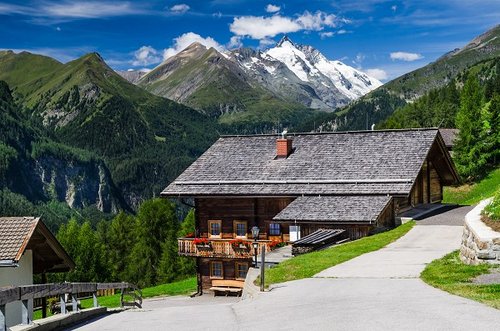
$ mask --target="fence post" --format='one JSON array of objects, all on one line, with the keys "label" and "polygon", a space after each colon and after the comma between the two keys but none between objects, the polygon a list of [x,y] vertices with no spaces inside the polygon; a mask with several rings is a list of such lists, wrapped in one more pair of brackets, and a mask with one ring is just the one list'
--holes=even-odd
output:
[{"label": "fence post", "polygon": [[265,249],[266,251],[265,247],[262,247],[261,252],[261,262],[260,269],[261,267],[260,274],[261,278],[260,291],[264,292],[265,280]]},{"label": "fence post", "polygon": [[6,318],[5,305],[0,305],[0,331],[6,331],[7,329],[6,322]]},{"label": "fence post", "polygon": [[74,293],[71,294],[72,304],[72,310],[73,312],[77,312],[78,310],[78,308],[77,295]]},{"label": "fence post", "polygon": [[66,314],[67,310],[66,312],[66,309],[65,294],[61,294],[60,297],[60,304],[61,314]]},{"label": "fence post", "polygon": [[97,297],[97,292],[93,292],[92,294],[93,300],[93,305],[95,308],[99,307]]},{"label": "fence post", "polygon": [[30,319],[29,306],[29,300],[27,299],[23,300],[22,301],[22,319],[21,323],[25,325],[27,325],[31,323]]}]

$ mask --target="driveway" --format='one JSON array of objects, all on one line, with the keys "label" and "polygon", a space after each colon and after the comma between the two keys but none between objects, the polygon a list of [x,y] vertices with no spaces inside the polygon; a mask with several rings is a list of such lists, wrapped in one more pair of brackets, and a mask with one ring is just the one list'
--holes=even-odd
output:
[{"label": "driveway", "polygon": [[[158,301],[146,301],[144,311],[129,311],[109,316],[78,328],[78,330],[133,330],[137,329],[160,330],[249,330],[262,329],[287,330],[495,330],[500,324],[500,311],[473,301],[455,296],[426,285],[418,277],[425,264],[459,247],[462,229],[460,225],[467,210],[453,209],[432,220],[432,225],[417,225],[406,235],[394,243],[376,252],[369,253],[324,271],[312,278],[280,284],[269,292],[252,299],[235,302],[233,298],[213,298],[206,296],[194,299],[184,298],[168,298]],[[456,217],[461,219],[454,225],[447,225]]]}]

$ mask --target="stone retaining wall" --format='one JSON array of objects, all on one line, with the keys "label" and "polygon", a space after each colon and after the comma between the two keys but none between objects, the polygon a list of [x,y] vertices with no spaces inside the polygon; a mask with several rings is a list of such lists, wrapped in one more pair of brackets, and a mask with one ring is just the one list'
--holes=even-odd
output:
[{"label": "stone retaining wall", "polygon": [[465,220],[461,247],[460,252],[460,257],[463,262],[467,264],[476,265],[482,262],[497,264],[500,264],[500,233],[492,230],[481,221],[481,212],[491,201],[491,199],[487,199],[482,201],[472,210],[465,216]]}]

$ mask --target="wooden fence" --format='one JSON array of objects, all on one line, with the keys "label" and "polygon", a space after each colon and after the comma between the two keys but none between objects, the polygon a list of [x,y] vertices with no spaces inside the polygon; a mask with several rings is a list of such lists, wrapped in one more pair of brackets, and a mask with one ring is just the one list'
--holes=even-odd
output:
[{"label": "wooden fence", "polygon": [[[67,314],[68,312],[66,299],[67,295],[71,300],[71,307],[74,312],[78,311],[78,294],[83,293],[92,293],[94,307],[98,307],[97,293],[100,291],[113,290],[121,290],[121,295],[120,302],[121,306],[128,306],[141,307],[142,303],[142,292],[133,284],[123,282],[121,283],[60,283],[31,285],[11,287],[4,287],[0,288],[0,331],[4,331],[7,329],[6,324],[6,314],[5,310],[6,304],[17,301],[22,301],[22,307],[21,312],[22,320],[22,324],[31,324],[30,316],[32,316],[32,310],[30,313],[29,301],[32,300],[50,297],[58,297],[61,314]],[[132,302],[125,301],[124,295],[129,295],[133,298]]]}]

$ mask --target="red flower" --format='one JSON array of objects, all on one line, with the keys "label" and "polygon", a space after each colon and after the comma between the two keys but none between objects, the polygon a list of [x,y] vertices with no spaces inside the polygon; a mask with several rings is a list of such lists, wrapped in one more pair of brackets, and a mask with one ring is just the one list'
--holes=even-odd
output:
[{"label": "red flower", "polygon": [[238,249],[242,247],[240,246],[245,246],[245,248],[248,248],[248,243],[245,241],[241,239],[234,239],[230,241],[230,243],[233,248],[234,249]]},{"label": "red flower", "polygon": [[194,244],[197,245],[205,245],[209,244],[209,242],[207,238],[195,238],[193,241]]}]

